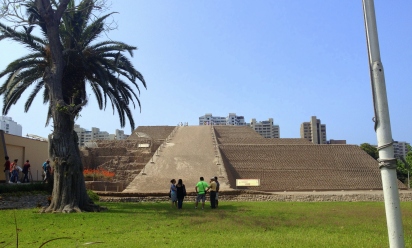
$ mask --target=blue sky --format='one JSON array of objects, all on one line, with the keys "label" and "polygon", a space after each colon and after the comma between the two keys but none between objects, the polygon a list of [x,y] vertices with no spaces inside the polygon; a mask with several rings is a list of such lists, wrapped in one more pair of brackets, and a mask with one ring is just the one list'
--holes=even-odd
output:
[{"label": "blue sky", "polygon": [[[137,69],[144,75],[148,86],[147,90],[142,89],[140,97],[143,109],[134,111],[135,125],[175,125],[180,122],[187,122],[191,125],[197,125],[199,116],[209,113],[218,116],[225,116],[229,113],[243,115],[248,122],[254,117],[259,121],[271,118],[280,126],[280,137],[285,138],[299,138],[300,124],[315,114],[327,127],[327,139],[346,139],[349,144],[377,143],[372,121],[373,113],[372,100],[362,7],[362,1],[310,0],[245,1],[241,0],[165,1],[123,0],[112,2],[111,11],[120,12],[113,16],[119,28],[100,38],[122,41],[138,47],[132,60]],[[412,1],[400,1],[395,4],[377,0],[375,4],[382,61],[384,66],[393,136],[394,140],[412,142],[412,117],[409,113],[412,88],[408,65],[412,58]],[[47,106],[43,105],[39,94],[28,113],[23,112],[24,100],[12,107],[8,115],[23,126],[23,135],[29,133],[44,136],[51,132],[52,126],[44,127]],[[95,98],[91,95],[89,103],[76,122],[85,128],[97,127],[110,133],[121,127],[118,118],[109,107],[103,112],[98,109]],[[1,46],[0,68],[4,68],[11,60],[28,53],[24,48],[2,41]],[[130,126],[125,126],[125,133],[131,133]]]}]

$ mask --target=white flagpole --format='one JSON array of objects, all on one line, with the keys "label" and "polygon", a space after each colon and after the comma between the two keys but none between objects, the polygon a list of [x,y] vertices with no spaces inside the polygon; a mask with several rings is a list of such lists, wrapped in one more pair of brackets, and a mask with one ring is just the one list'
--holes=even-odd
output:
[{"label": "white flagpole", "polygon": [[379,167],[381,171],[384,198],[389,241],[390,247],[402,248],[405,247],[398,188],[397,184],[396,167],[396,160],[394,156],[393,141],[392,137],[387,97],[383,66],[381,62],[375,13],[374,4],[374,0],[363,0],[363,6],[366,34],[368,49],[371,78],[373,101],[375,113],[375,130],[377,134],[379,157]]}]

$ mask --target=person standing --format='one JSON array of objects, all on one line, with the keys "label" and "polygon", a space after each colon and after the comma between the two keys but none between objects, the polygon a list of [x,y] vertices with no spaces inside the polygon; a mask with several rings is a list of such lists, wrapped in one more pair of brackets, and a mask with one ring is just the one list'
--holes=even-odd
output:
[{"label": "person standing", "polygon": [[10,172],[11,164],[8,156],[5,156],[5,159],[6,161],[4,165],[5,181],[6,183],[10,183]]},{"label": "person standing", "polygon": [[10,181],[13,183],[17,183],[18,181],[19,175],[19,171],[22,169],[16,164],[18,163],[18,159],[14,159],[14,161],[11,165],[10,167],[11,171],[11,176]]},{"label": "person standing", "polygon": [[210,198],[211,208],[214,209],[216,208],[216,189],[217,185],[215,181],[215,179],[213,176],[210,180],[210,186],[206,189],[210,190]]},{"label": "person standing", "polygon": [[210,186],[205,182],[203,177],[200,177],[200,181],[196,184],[195,189],[195,190],[197,194],[195,206],[196,210],[197,209],[199,201],[201,200],[202,202],[202,209],[204,209],[204,206],[206,198],[206,189]]},{"label": "person standing", "polygon": [[218,177],[216,176],[214,177],[216,184],[216,195],[215,200],[216,208],[218,208],[218,199],[220,187],[220,183],[218,181]]},{"label": "person standing", "polygon": [[43,183],[45,183],[48,179],[48,174],[49,174],[49,176],[50,178],[50,173],[49,173],[48,172],[48,168],[46,167],[50,166],[50,160],[48,159],[47,158],[46,162],[44,162],[42,166],[44,171],[44,178]]},{"label": "person standing", "polygon": [[175,183],[176,185],[176,181],[177,180],[173,179],[169,182],[171,182],[170,190],[171,200],[171,206],[173,207],[177,207],[177,189]]},{"label": "person standing", "polygon": [[24,175],[23,179],[21,181],[22,183],[29,182],[28,175],[30,171],[30,165],[29,160],[26,160],[26,162],[23,166],[23,170],[22,171]]},{"label": "person standing", "polygon": [[182,179],[179,179],[177,185],[176,183],[177,195],[177,199],[178,209],[182,209],[182,206],[184,198],[186,195],[186,191],[185,186],[182,181]]}]

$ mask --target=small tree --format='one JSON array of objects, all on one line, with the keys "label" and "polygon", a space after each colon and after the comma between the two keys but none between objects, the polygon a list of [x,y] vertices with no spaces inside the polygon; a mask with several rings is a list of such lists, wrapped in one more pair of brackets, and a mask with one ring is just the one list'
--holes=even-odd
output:
[{"label": "small tree", "polygon": [[368,143],[362,143],[360,146],[360,148],[370,155],[371,157],[375,159],[375,160],[379,158],[379,154],[377,148],[373,146]]},{"label": "small tree", "polygon": [[[405,184],[409,183],[408,182],[407,180],[409,175],[409,177],[410,177],[412,161],[412,153],[411,146],[408,146],[408,151],[409,151],[406,155],[406,157],[399,157],[397,161],[397,178]],[[410,184],[409,187],[411,186]]]}]

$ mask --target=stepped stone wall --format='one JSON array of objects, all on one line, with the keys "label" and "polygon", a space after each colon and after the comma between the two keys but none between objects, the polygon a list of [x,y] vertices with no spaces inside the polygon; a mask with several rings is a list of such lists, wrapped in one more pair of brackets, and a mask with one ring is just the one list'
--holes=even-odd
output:
[{"label": "stepped stone wall", "polygon": [[295,144],[312,145],[316,145],[311,142],[305,139],[295,138],[251,138],[235,137],[232,137],[228,138],[217,138],[218,143],[221,144],[273,144],[283,144],[281,145],[290,144]]},{"label": "stepped stone wall", "polygon": [[265,138],[263,137],[251,128],[246,126],[213,126],[216,133],[216,137],[219,138],[254,138],[264,140]]},{"label": "stepped stone wall", "polygon": [[[221,183],[221,188],[229,191],[234,189],[268,191],[272,192],[295,191],[305,191],[378,190],[382,189],[381,177],[377,162],[356,145],[315,145],[304,139],[265,139],[252,129],[245,126],[187,126],[178,128],[166,126],[138,127],[127,141],[106,141],[96,142],[98,148],[87,148],[82,151],[85,168],[103,168],[116,173],[114,182],[124,182],[123,193],[134,192],[144,193],[163,192],[168,192],[170,178],[182,178],[189,191],[194,191],[194,186],[198,180],[199,176],[204,176],[206,180],[211,176],[218,176]],[[260,179],[261,185],[257,187],[236,187],[236,179]],[[406,189],[405,185],[398,181],[398,188]],[[163,146],[154,157],[153,155],[160,145]],[[341,196],[327,199],[341,199]],[[146,147],[138,146],[145,143]],[[232,196],[227,196],[229,201]],[[115,190],[120,191],[118,186]]]},{"label": "stepped stone wall", "polygon": [[175,126],[138,126],[140,127],[136,128],[128,138],[128,140],[132,140],[139,139],[139,137],[143,134],[145,134],[154,140],[165,140],[175,128]]},{"label": "stepped stone wall", "polygon": [[[96,147],[81,148],[81,153],[82,161],[85,169],[96,169],[101,168],[115,173],[112,184],[103,183],[105,188],[111,191],[113,187],[117,190],[122,190],[128,186],[141,171],[150,160],[158,148],[168,137],[175,127],[173,126],[141,126],[134,130],[127,140],[99,140],[95,141]],[[94,186],[99,189],[104,187],[96,183],[89,183],[90,187]]]},{"label": "stepped stone wall", "polygon": [[[146,163],[150,160],[153,155],[155,150],[160,146],[161,142],[147,139],[137,139],[135,140],[109,141],[95,141],[98,147],[92,148],[83,148],[81,151],[82,159],[85,169],[96,169],[101,168],[115,173],[113,180],[115,182],[122,182],[125,188],[143,168]],[[139,147],[139,144],[144,144],[149,146],[147,147]]]},{"label": "stepped stone wall", "polygon": [[[219,147],[227,173],[230,185],[236,185],[236,179],[260,179],[261,185],[257,187],[238,187],[244,189],[267,191],[296,191],[319,190],[359,190],[382,189],[382,183],[377,161],[372,158],[356,145],[321,145],[307,144],[306,140],[294,139],[264,139],[253,138],[253,130],[235,128],[229,129],[215,126],[216,137],[218,137]],[[399,189],[406,189],[405,185],[398,181]]]}]

